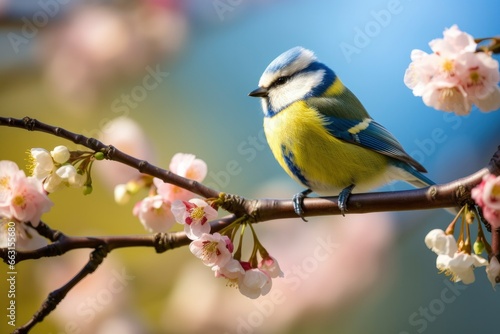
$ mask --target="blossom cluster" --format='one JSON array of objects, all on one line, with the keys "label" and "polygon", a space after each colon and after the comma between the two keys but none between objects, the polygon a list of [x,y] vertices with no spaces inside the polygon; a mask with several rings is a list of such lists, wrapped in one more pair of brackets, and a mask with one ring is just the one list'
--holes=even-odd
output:
[{"label": "blossom cluster", "polygon": [[[53,205],[42,185],[41,181],[34,177],[26,175],[24,171],[19,169],[16,163],[11,161],[3,160],[0,163],[0,247],[6,247],[7,243],[7,236],[13,234],[11,237],[16,239],[16,249],[29,249],[36,248],[41,238],[37,238],[37,232],[30,227],[38,227],[42,214],[48,212]],[[8,227],[12,227],[14,223],[16,227],[7,231]]]},{"label": "blossom cluster", "polygon": [[[127,203],[133,194],[137,193],[140,189],[149,187],[149,195],[134,205],[133,212],[148,232],[166,232],[171,229],[176,222],[182,224],[187,237],[192,240],[189,247],[192,253],[213,270],[216,277],[226,278],[230,286],[238,287],[241,293],[251,298],[256,298],[269,292],[272,285],[272,278],[283,275],[276,260],[272,258],[260,243],[250,224],[254,239],[254,248],[248,261],[241,261],[242,238],[241,237],[236,251],[232,239],[241,225],[238,221],[219,233],[211,233],[211,227],[209,222],[217,217],[217,200],[207,201],[194,197],[193,193],[180,187],[164,182],[160,179],[142,176],[138,179],[132,180],[125,184],[121,184],[115,187],[115,202],[122,204]],[[171,172],[201,183],[207,174],[207,166],[204,161],[191,154],[178,153],[173,156],[169,166]],[[242,226],[241,235],[245,232]]]},{"label": "blossom cluster", "polygon": [[[210,234],[211,226],[207,222],[217,217],[217,211],[206,202],[200,199],[192,199],[188,201],[174,201],[172,205],[172,211],[177,221],[183,225],[187,235],[192,241],[189,247],[190,251],[206,265],[212,268],[216,277],[228,279],[228,285],[237,287],[242,294],[250,298],[254,299],[269,292],[272,286],[272,278],[284,276],[276,260],[268,254],[258,240],[251,226],[254,238],[254,248],[249,261],[241,261],[242,238],[240,237],[239,248],[235,253],[233,241],[226,235],[218,233]],[[226,231],[233,235],[232,228]],[[262,260],[256,259],[258,252]]]},{"label": "blossom cluster", "polygon": [[466,250],[459,250],[457,243],[453,234],[448,234],[444,231],[440,229],[434,229],[427,234],[425,241],[427,247],[437,254],[436,265],[438,269],[446,274],[451,276],[452,281],[457,282],[461,281],[465,284],[470,284],[475,281],[474,268],[488,265],[487,260],[475,254],[468,253]]},{"label": "blossom cluster", "polygon": [[49,194],[65,186],[83,188],[85,194],[91,193],[91,184],[90,171],[92,164],[95,159],[100,159],[100,154],[91,152],[71,151],[65,146],[57,146],[51,151],[41,148],[32,148],[29,153],[30,166],[27,167],[31,170],[32,176],[39,180],[43,183],[43,187]]},{"label": "blossom cluster", "polygon": [[[500,263],[497,257],[499,255],[493,253],[492,248],[488,243],[481,227],[481,222],[478,222],[478,232],[475,243],[471,245],[470,225],[475,221],[476,214],[472,211],[469,211],[469,207],[465,206],[450,225],[446,231],[436,229],[429,232],[425,238],[425,242],[428,247],[437,254],[436,265],[438,269],[451,277],[454,282],[462,281],[465,285],[475,282],[475,277],[473,272],[474,268],[486,266],[486,270],[487,276],[494,288],[500,281]],[[471,190],[471,194],[472,198],[478,206],[482,215],[492,229],[496,229],[500,228],[500,177],[489,173],[483,177],[483,179],[481,183]],[[460,215],[462,218],[462,224],[460,228],[460,233],[458,242],[454,236],[455,225]],[[486,250],[489,261],[479,255]]]},{"label": "blossom cluster", "polygon": [[[149,194],[143,199],[136,203],[133,209],[133,213],[139,220],[147,231],[152,232],[166,232],[172,228],[176,221],[174,216],[171,211],[172,202],[176,200],[186,201],[194,197],[193,193],[187,190],[169,183],[166,183],[158,178],[152,178],[146,175],[142,175],[137,179],[132,180],[124,184],[120,184],[115,187],[114,193],[115,201],[120,204],[125,204],[130,200],[131,196],[137,193],[143,188],[149,188]],[[173,157],[168,168],[171,172],[186,178],[199,182],[203,181],[207,173],[207,165],[203,160],[197,159],[195,155],[183,153],[177,153]]]},{"label": "blossom cluster", "polygon": [[500,89],[498,85],[500,78],[498,61],[492,58],[490,54],[485,52],[476,52],[477,44],[470,35],[459,30],[458,26],[454,25],[444,31],[444,38],[432,40],[429,44],[433,52],[429,54],[421,50],[416,49],[412,51],[411,56],[412,61],[405,73],[404,82],[412,90],[415,96],[422,96],[423,100],[426,105],[442,111],[451,112],[461,115],[469,114],[474,103],[481,111],[486,112],[500,109]]}]

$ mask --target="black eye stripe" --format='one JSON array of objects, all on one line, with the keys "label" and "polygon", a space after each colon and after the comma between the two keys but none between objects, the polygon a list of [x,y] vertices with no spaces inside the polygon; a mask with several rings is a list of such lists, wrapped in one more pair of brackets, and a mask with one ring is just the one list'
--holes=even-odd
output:
[{"label": "black eye stripe", "polygon": [[283,76],[278,78],[273,82],[274,83],[270,86],[278,86],[283,84],[287,82],[290,78],[290,76]]}]

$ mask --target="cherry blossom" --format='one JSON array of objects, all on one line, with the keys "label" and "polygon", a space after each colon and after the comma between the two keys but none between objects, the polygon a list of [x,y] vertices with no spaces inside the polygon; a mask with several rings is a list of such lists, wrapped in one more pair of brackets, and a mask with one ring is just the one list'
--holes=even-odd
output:
[{"label": "cherry blossom", "polygon": [[465,284],[469,284],[474,282],[475,278],[473,271],[475,267],[484,266],[488,263],[486,259],[474,254],[469,254],[463,251],[458,250],[457,243],[453,235],[447,234],[442,230],[438,229],[431,230],[425,238],[425,242],[428,247],[438,255],[436,262],[436,267],[447,275],[451,276],[452,281],[457,282],[461,281]]},{"label": "cherry blossom", "polygon": [[425,238],[425,242],[428,248],[429,248],[438,255],[442,255],[446,254],[450,255],[457,252],[457,243],[453,235],[447,234],[441,229],[434,229],[429,232]]},{"label": "cherry blossom", "polygon": [[492,285],[493,289],[495,289],[495,287],[499,282],[500,284],[500,264],[497,257],[493,256],[490,261],[486,269],[487,276],[489,280]]},{"label": "cherry blossom", "polygon": [[174,215],[177,222],[184,225],[184,230],[188,238],[195,240],[201,237],[205,233],[209,233],[211,228],[209,222],[217,217],[217,211],[201,199],[194,198],[188,201],[175,200],[172,204],[171,210]]},{"label": "cherry blossom", "polygon": [[12,174],[9,180],[9,190],[6,192],[2,192],[2,202],[0,206],[0,215],[3,217],[14,219],[20,222],[31,222],[33,226],[37,226],[40,220],[42,214],[49,211],[53,204],[47,196],[40,181],[32,177],[26,177],[23,171]]},{"label": "cherry blossom", "polygon": [[174,225],[175,219],[171,211],[170,202],[166,201],[159,195],[148,196],[134,206],[133,214],[139,218],[145,229],[151,232],[166,232]]},{"label": "cherry blossom", "polygon": [[256,268],[251,268],[253,269],[246,270],[244,275],[238,280],[238,287],[241,293],[249,298],[254,299],[267,294],[271,289],[272,285],[272,281],[270,275],[266,272],[260,269]]},{"label": "cherry blossom", "polygon": [[269,256],[264,258],[263,258],[257,267],[266,273],[272,278],[280,277],[284,277],[284,273],[281,270],[279,265],[277,261],[274,257]]},{"label": "cherry blossom", "polygon": [[32,148],[30,151],[31,166],[29,166],[32,176],[43,182],[44,189],[49,193],[51,193],[65,186],[78,187],[83,187],[86,181],[86,177],[79,172],[73,164],[68,163],[71,156],[71,153],[67,147],[61,145],[56,147],[50,152],[42,148]]},{"label": "cherry blossom", "polygon": [[487,265],[488,261],[481,257],[474,254],[469,254],[462,252],[457,252],[450,256],[447,254],[439,255],[436,261],[436,265],[438,269],[446,274],[451,276],[451,280],[455,282],[461,281],[465,284],[470,284],[475,281],[474,268]]},{"label": "cherry blossom", "polygon": [[[207,164],[202,160],[196,158],[194,154],[178,153],[172,157],[169,168],[170,171],[181,176],[198,182],[202,182],[206,176],[207,172]],[[189,199],[195,197],[193,193],[180,187],[164,182],[160,179],[154,178],[153,182],[157,189],[158,194],[162,195],[167,200],[173,201],[176,200],[188,201]]]},{"label": "cherry blossom", "polygon": [[471,191],[471,196],[474,200],[481,208],[485,219],[490,223],[492,227],[496,228],[500,228],[500,176],[496,176],[492,174],[488,174],[483,177],[482,182]]},{"label": "cherry blossom", "polygon": [[54,172],[55,166],[52,157],[48,151],[42,148],[32,148],[30,151],[30,159],[32,162],[32,176],[40,180],[44,180],[45,179]]},{"label": "cherry blossom", "polygon": [[218,233],[210,234],[204,233],[200,238],[191,242],[189,248],[194,255],[202,260],[204,264],[211,267],[215,265],[223,268],[232,258],[233,245],[229,237]]},{"label": "cherry blossom", "polygon": [[16,163],[6,160],[2,160],[0,163],[0,207],[7,205],[8,198],[10,197],[12,185],[12,178],[19,174],[24,177],[24,172],[20,170]]},{"label": "cherry blossom", "polygon": [[243,277],[245,273],[245,269],[244,269],[239,261],[233,258],[232,258],[223,266],[215,265],[211,268],[214,272],[216,278],[226,278],[228,281],[228,285],[231,286],[237,287],[239,279]]},{"label": "cherry blossom", "polygon": [[444,31],[444,38],[432,40],[429,44],[433,52],[429,54],[420,50],[413,50],[411,54],[411,63],[405,73],[404,82],[412,90],[415,96],[422,96],[425,104],[439,110],[464,115],[469,114],[474,103],[483,112],[493,111],[500,108],[500,89],[498,85],[500,79],[498,62],[485,52],[476,52],[477,45],[469,34],[462,31],[455,25]]}]

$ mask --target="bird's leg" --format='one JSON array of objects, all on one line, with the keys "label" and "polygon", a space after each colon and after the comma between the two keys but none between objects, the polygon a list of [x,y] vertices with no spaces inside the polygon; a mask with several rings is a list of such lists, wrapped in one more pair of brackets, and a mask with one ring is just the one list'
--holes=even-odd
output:
[{"label": "bird's leg", "polygon": [[294,195],[292,201],[293,199],[293,205],[295,213],[304,221],[307,222],[307,221],[304,217],[303,202],[304,198],[312,192],[312,190],[311,189],[307,189]]},{"label": "bird's leg", "polygon": [[340,193],[338,197],[338,206],[341,212],[342,216],[345,216],[345,211],[347,211],[347,201],[350,195],[352,190],[355,186],[356,185],[352,184],[351,185],[343,189]]}]

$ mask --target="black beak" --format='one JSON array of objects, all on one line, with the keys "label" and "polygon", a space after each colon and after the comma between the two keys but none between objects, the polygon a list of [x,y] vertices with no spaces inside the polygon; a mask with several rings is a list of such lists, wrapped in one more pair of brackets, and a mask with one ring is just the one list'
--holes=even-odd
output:
[{"label": "black beak", "polygon": [[268,90],[266,88],[260,87],[250,92],[248,95],[254,97],[267,97],[268,95]]}]

